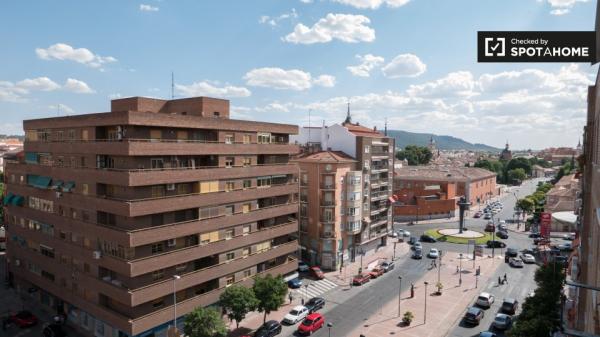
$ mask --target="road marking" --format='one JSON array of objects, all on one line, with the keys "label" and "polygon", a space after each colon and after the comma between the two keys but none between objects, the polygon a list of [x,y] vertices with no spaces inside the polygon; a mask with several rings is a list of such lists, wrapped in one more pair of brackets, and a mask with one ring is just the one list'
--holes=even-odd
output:
[{"label": "road marking", "polygon": [[302,297],[308,296],[306,297],[318,297],[323,294],[337,287],[337,284],[327,279],[323,279],[309,283],[308,287],[304,286],[298,289],[294,289],[293,291],[297,296]]}]

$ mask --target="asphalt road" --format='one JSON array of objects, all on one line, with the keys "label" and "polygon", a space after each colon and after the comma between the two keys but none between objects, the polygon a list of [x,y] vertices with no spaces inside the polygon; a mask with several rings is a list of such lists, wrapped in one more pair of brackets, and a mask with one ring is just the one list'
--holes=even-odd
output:
[{"label": "asphalt road", "polygon": [[[331,331],[330,337],[350,337],[350,332],[362,324],[371,316],[381,311],[382,306],[398,293],[399,282],[398,277],[402,276],[402,291],[407,291],[410,287],[411,282],[415,283],[428,271],[430,259],[412,260],[408,254],[396,261],[396,268],[392,271],[383,275],[381,279],[375,280],[363,286],[349,289],[345,288],[339,288],[325,295],[328,304],[322,311],[327,321],[334,325]],[[498,260],[501,265],[494,276],[490,284],[480,284],[481,288],[496,295],[498,299],[494,306],[486,311],[486,315],[480,326],[474,328],[461,326],[460,319],[465,312],[456,313],[456,326],[448,336],[473,336],[486,329],[490,325],[503,298],[513,296],[521,302],[526,295],[535,288],[533,277],[535,265],[527,265],[522,269],[513,269],[506,264],[502,260]],[[500,200],[504,206],[501,212],[495,215],[495,219],[513,219],[514,207],[516,200],[515,194],[520,198],[534,191],[538,180],[528,181],[520,187],[514,189]],[[432,224],[421,220],[418,225],[406,226],[399,226],[410,231],[413,236],[420,236],[426,229],[437,228],[457,228],[457,223]],[[522,248],[532,248],[532,240],[525,235],[510,232],[508,240],[504,240],[508,247]],[[468,253],[466,245],[443,243],[423,243],[423,250],[426,254],[431,247],[435,247],[444,251]],[[471,218],[475,211],[471,211],[471,216],[466,219],[465,227],[481,231],[489,220]],[[298,325],[284,326],[281,336],[294,336]],[[497,286],[497,277],[506,273],[508,278],[508,285]],[[315,336],[329,336],[329,330],[325,327],[312,335]],[[502,254],[501,249],[496,249],[494,254]],[[492,249],[486,249],[486,254],[491,255]]]}]

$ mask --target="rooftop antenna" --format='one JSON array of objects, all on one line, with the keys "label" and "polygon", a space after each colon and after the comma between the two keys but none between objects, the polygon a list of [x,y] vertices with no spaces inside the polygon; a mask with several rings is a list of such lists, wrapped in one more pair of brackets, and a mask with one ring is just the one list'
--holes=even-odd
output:
[{"label": "rooftop antenna", "polygon": [[172,74],[171,79],[171,99],[174,99],[174,73],[172,70],[171,76]]},{"label": "rooftop antenna", "polygon": [[311,113],[312,109],[309,109],[308,112],[308,136],[307,145],[309,145],[310,147],[311,137]]},{"label": "rooftop antenna", "polygon": [[348,99],[347,106],[347,115],[345,120],[343,124],[351,124],[350,106],[350,103]]}]

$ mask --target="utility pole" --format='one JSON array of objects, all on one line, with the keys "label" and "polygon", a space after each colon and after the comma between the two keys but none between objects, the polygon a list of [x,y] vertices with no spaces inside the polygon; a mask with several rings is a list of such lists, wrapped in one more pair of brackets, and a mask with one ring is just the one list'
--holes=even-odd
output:
[{"label": "utility pole", "polygon": [[440,283],[440,275],[442,264],[442,252],[440,249],[439,254],[439,259],[438,276],[437,283]]},{"label": "utility pole", "polygon": [[427,304],[427,290],[428,282],[425,281],[424,283],[425,287],[425,291],[424,296],[425,294],[424,309],[424,325],[426,322]]},{"label": "utility pole", "polygon": [[398,301],[398,317],[402,316],[401,315],[401,293],[402,277],[400,276],[398,277],[399,281],[399,291],[398,296],[399,294]]}]

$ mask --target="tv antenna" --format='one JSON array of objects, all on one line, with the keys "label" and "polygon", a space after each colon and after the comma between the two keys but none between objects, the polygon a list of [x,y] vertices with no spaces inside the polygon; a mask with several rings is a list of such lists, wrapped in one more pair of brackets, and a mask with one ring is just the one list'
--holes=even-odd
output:
[{"label": "tv antenna", "polygon": [[174,73],[172,70],[171,75],[171,99],[174,99]]}]

